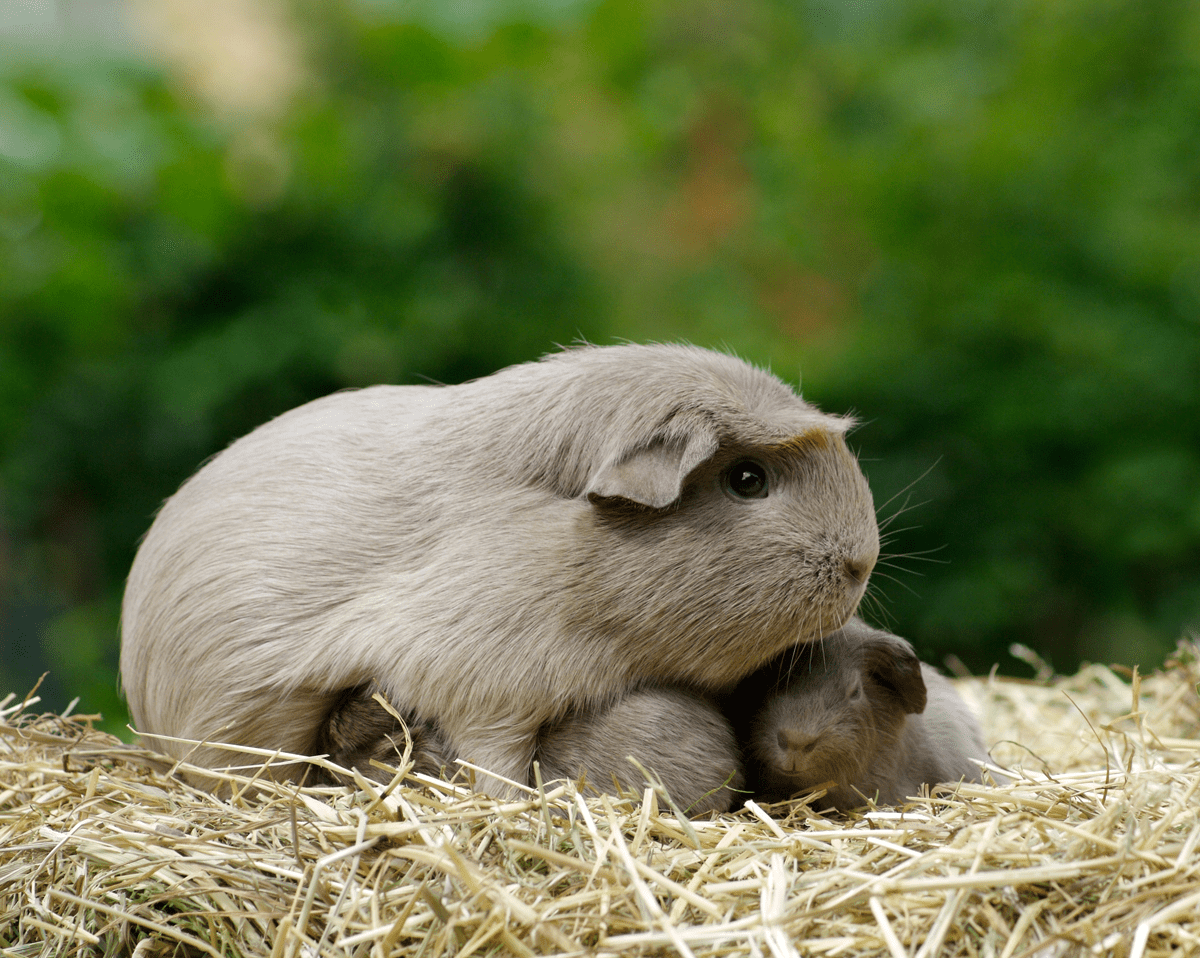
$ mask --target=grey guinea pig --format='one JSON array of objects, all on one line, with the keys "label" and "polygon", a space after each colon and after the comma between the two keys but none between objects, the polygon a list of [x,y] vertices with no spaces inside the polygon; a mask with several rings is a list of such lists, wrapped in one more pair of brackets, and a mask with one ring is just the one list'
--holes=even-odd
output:
[{"label": "grey guinea pig", "polygon": [[[343,691],[376,681],[402,710],[437,724],[452,754],[527,785],[540,729],[567,712],[610,700],[637,683],[655,682],[719,691],[794,643],[813,640],[848,621],[861,597],[878,554],[878,532],[869,488],[843,437],[852,420],[819,412],[778,379],[731,356],[682,345],[623,345],[570,349],[455,386],[379,386],[327,396],[283,414],[235,442],[203,466],[160,510],[133,562],[122,606],[121,680],[136,727],[146,733],[314,754],[319,727]],[[250,755],[154,739],[161,748],[207,767],[257,763]],[[497,796],[508,793],[502,782],[486,776],[478,785]]]},{"label": "grey guinea pig", "polygon": [[612,702],[575,711],[542,729],[536,754],[543,781],[583,778],[599,790],[611,790],[614,781],[624,789],[640,794],[647,784],[642,772],[629,760],[630,756],[658,777],[677,806],[689,815],[729,811],[744,783],[737,743],[731,726],[719,710],[704,697],[682,689],[647,687],[625,692]]},{"label": "grey guinea pig", "polygon": [[821,641],[805,646],[743,684],[741,695],[758,696],[766,679],[783,673],[785,677],[760,700],[750,717],[745,752],[749,784],[764,800],[778,801],[830,781],[837,783],[818,804],[844,811],[864,805],[868,797],[880,804],[899,804],[918,793],[921,785],[981,780],[981,770],[972,759],[988,760],[980,724],[946,678],[918,660],[909,642],[855,620]]},{"label": "grey guinea pig", "polygon": [[[691,815],[730,810],[743,784],[739,752],[732,728],[721,713],[709,700],[681,689],[649,687],[627,691],[613,701],[573,711],[541,728],[534,760],[539,762],[543,783],[585,777],[589,785],[609,792],[615,785],[639,795],[647,783],[630,756],[659,777],[677,806]],[[395,767],[407,743],[402,725],[372,697],[380,690],[372,684],[349,690],[339,699],[318,732],[318,748],[341,767],[358,769],[367,779],[389,783],[393,773],[370,764],[372,759]],[[404,715],[412,746],[410,757],[416,772],[453,776],[457,770],[451,759],[444,739],[434,724]],[[342,779],[323,772],[311,781],[338,782]]]}]

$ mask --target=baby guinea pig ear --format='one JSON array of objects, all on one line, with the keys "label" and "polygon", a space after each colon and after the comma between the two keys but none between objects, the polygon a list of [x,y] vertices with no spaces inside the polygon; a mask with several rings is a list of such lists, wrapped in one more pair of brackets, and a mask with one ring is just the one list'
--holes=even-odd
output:
[{"label": "baby guinea pig ear", "polygon": [[653,509],[662,509],[679,500],[684,480],[694,469],[713,455],[719,446],[716,435],[710,427],[697,424],[682,434],[656,436],[647,444],[632,450],[623,450],[607,461],[592,477],[585,491],[587,498],[594,504],[633,504]]},{"label": "baby guinea pig ear", "polygon": [[906,640],[886,632],[873,630],[863,643],[864,673],[898,700],[906,713],[920,713],[926,708],[927,694],[919,660],[912,647]]}]

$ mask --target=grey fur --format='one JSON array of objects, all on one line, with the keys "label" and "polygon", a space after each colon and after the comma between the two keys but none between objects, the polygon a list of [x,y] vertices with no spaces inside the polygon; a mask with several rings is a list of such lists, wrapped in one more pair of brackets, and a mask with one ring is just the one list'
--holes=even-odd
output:
[{"label": "grey fur", "polygon": [[[747,778],[764,800],[779,801],[832,780],[837,783],[819,804],[845,811],[863,805],[868,797],[882,804],[897,804],[918,793],[921,785],[981,780],[980,768],[971,759],[988,760],[980,724],[948,681],[933,668],[919,661],[908,642],[854,619],[841,630],[748,678],[734,695],[743,724],[750,710],[746,752]],[[762,695],[763,685],[783,674],[775,689]]]},{"label": "grey fur", "polygon": [[[616,787],[641,794],[647,779],[628,758],[632,757],[658,776],[677,805],[692,815],[730,810],[744,782],[737,744],[730,724],[716,707],[704,697],[679,689],[650,687],[628,691],[611,702],[576,710],[541,728],[536,753],[544,784],[559,779],[582,779],[601,791],[614,791]],[[388,784],[394,773],[371,765],[372,759],[394,767],[405,750],[407,727],[414,772],[453,775],[458,770],[436,725],[408,714],[402,725],[373,698],[380,689],[372,684],[349,690],[339,699],[318,732],[318,749],[339,765],[356,769],[368,779]],[[323,772],[308,780],[325,783],[343,781]]]},{"label": "grey fur", "polygon": [[634,758],[658,777],[678,807],[692,815],[730,810],[744,784],[736,740],[728,721],[707,699],[680,689],[646,688],[629,691],[608,705],[572,713],[543,730],[537,750],[543,781],[584,778],[597,789],[610,791],[614,780],[624,789],[640,793],[646,786],[646,779],[629,758]]},{"label": "grey fur", "polygon": [[[282,415],[239,440],[200,469],[162,508],[134,559],[123,603],[121,674],[134,721],[141,732],[314,753],[321,724],[344,691],[376,680],[392,702],[437,724],[452,754],[527,784],[540,728],[574,710],[599,705],[646,680],[719,691],[795,642],[810,641],[847,621],[857,605],[879,549],[870,491],[843,438],[851,421],[819,412],[777,379],[732,357],[687,346],[630,346],[574,348],[458,386],[380,386],[325,397]],[[766,499],[737,501],[722,489],[723,470],[748,453],[765,462],[773,487]],[[212,767],[239,760],[227,752],[159,741],[160,748]],[[500,795],[505,787],[490,778],[482,786]]]}]

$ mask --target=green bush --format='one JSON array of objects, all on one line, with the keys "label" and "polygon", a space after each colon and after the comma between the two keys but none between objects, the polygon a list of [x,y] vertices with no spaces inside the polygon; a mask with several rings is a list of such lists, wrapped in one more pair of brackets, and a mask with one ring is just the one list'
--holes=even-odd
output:
[{"label": "green bush", "polygon": [[266,108],[252,95],[243,111],[212,103],[175,53],[157,66],[144,51],[59,37],[37,45],[0,38],[0,558],[4,562],[1,684],[21,692],[47,667],[46,701],[57,708],[73,697],[123,723],[115,682],[117,618],[122,579],[157,505],[207,457],[273,414],[332,390],[374,382],[461,381],[576,339],[690,339],[768,363],[826,408],[860,415],[856,441],[885,516],[896,516],[868,615],[910,636],[932,661],[952,651],[974,669],[1022,670],[1005,649],[1020,640],[1067,670],[1084,657],[1154,666],[1182,630],[1200,619],[1200,45],[1200,10],[1182,0],[833,2],[572,0],[456,5],[347,0],[297,8],[281,25],[304,55],[302,80]]}]

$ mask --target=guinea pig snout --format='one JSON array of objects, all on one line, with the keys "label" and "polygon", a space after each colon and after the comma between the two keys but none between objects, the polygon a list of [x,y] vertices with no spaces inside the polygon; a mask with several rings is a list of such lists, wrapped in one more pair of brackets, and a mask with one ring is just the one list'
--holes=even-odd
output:
[{"label": "guinea pig snout", "polygon": [[875,564],[877,557],[877,553],[872,553],[846,558],[843,563],[843,572],[853,585],[860,586],[865,584]]},{"label": "guinea pig snout", "polygon": [[794,729],[783,728],[778,731],[777,737],[780,748],[786,751],[809,752],[815,745],[817,740],[816,736],[806,734]]},{"label": "guinea pig snout", "polygon": [[806,733],[797,729],[784,727],[779,729],[777,735],[777,743],[785,757],[785,766],[793,770],[797,769],[798,762],[812,753],[819,740],[819,736]]}]

